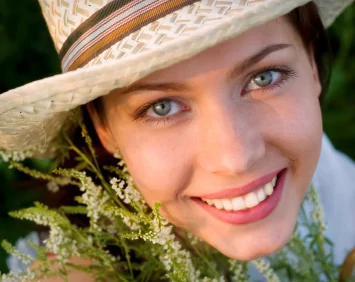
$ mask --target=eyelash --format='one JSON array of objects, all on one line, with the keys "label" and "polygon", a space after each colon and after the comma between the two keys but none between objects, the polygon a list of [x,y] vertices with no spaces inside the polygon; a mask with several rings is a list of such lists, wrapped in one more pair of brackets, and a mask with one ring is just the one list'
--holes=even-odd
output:
[{"label": "eyelash", "polygon": [[274,66],[270,66],[265,68],[257,70],[256,72],[250,74],[249,77],[250,77],[247,82],[244,86],[243,89],[245,89],[249,83],[250,83],[259,75],[266,72],[278,72],[280,75],[280,79],[271,85],[263,87],[260,87],[259,89],[247,91],[242,93],[244,95],[250,92],[255,91],[268,91],[278,87],[280,87],[287,81],[292,78],[296,77],[296,72],[286,67]]},{"label": "eyelash", "polygon": [[146,114],[149,109],[155,104],[165,101],[170,101],[179,104],[179,106],[183,108],[183,112],[187,110],[187,107],[182,104],[183,103],[179,101],[175,98],[171,97],[164,97],[164,98],[156,100],[155,100],[144,105],[139,109],[138,110],[134,116],[134,121],[139,119],[146,118],[145,122],[156,122],[158,125],[161,121],[165,123],[170,121],[172,117],[180,114],[181,113],[170,116],[163,117],[159,118],[154,117],[146,117]]},{"label": "eyelash", "polygon": [[[292,70],[286,67],[274,66],[271,66],[264,68],[254,72],[254,73],[249,74],[249,78],[243,88],[242,95],[248,94],[248,93],[256,91],[262,91],[262,95],[264,91],[271,91],[277,87],[282,87],[283,84],[290,79],[295,77],[296,73]],[[160,125],[160,123],[166,123],[171,122],[173,118],[181,113],[159,118],[155,117],[147,117],[146,114],[149,109],[155,104],[164,101],[170,101],[179,104],[179,106],[183,108],[183,112],[187,110],[187,108],[180,101],[175,98],[169,97],[164,97],[164,98],[156,100],[149,102],[138,109],[134,115],[134,121],[145,118],[144,122],[150,123],[154,122],[156,125]],[[278,72],[280,74],[280,78],[276,82],[271,85],[248,91],[244,92],[244,90],[258,75],[270,71]]]}]

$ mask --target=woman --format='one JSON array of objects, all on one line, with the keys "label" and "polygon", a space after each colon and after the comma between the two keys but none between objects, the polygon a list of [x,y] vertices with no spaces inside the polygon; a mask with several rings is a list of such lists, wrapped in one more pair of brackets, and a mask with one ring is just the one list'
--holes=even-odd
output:
[{"label": "woman", "polygon": [[[36,148],[47,154],[55,151],[59,129],[68,130],[69,125],[64,126],[69,110],[88,103],[87,109],[103,148],[112,155],[119,150],[140,193],[151,208],[159,201],[162,215],[180,230],[187,230],[209,244],[229,258],[246,261],[252,260],[277,252],[287,243],[293,233],[301,205],[318,164],[322,141],[322,129],[320,100],[326,89],[328,78],[324,58],[327,52],[325,33],[314,2],[303,6],[307,1],[110,1],[104,4],[90,3],[59,3],[42,0],[41,4],[49,27],[61,56],[63,70],[72,72],[11,91],[0,96],[3,137],[0,146],[10,152]],[[355,211],[350,202],[355,195],[355,188],[350,184],[333,191],[328,186],[316,187],[330,214],[326,219],[331,228],[327,230],[335,244],[336,262],[341,262],[346,254],[355,244],[355,224],[350,224],[340,239],[334,230],[342,229],[344,215]],[[346,5],[346,1],[331,3],[318,1],[324,24],[329,25]],[[335,204],[334,197],[340,194],[349,196],[343,210],[333,218]],[[344,168],[355,171],[353,162],[341,157]],[[331,147],[323,136],[323,151]],[[55,22],[57,14],[63,22]]]}]

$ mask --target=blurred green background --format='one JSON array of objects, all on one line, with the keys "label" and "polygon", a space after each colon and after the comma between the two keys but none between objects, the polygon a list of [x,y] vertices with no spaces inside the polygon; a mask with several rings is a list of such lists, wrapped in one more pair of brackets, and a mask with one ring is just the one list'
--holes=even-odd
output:
[{"label": "blurred green background", "polygon": [[[35,80],[53,75],[60,72],[58,59],[36,0],[24,1],[0,0],[0,93]],[[331,85],[323,106],[324,126],[325,131],[338,149],[355,159],[355,53],[355,5],[349,7],[330,29],[330,37],[335,59]],[[14,220],[8,217],[8,211],[19,209],[31,205],[33,201],[39,198],[43,192],[43,188],[36,185],[30,185],[27,177],[13,170],[9,170],[5,164],[0,162],[0,239],[5,238],[14,243],[19,237],[24,236],[31,230],[30,226],[23,222]],[[26,162],[30,166],[45,169],[49,162],[30,160]],[[0,249],[0,272],[8,271],[5,264],[6,254]]]}]

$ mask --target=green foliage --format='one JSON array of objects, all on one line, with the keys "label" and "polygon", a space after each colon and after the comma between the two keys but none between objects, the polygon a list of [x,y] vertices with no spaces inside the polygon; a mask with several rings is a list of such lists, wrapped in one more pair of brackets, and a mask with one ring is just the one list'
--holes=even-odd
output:
[{"label": "green foliage", "polygon": [[355,148],[354,144],[355,136],[355,97],[354,93],[355,85],[355,81],[354,77],[355,71],[355,32],[354,28],[355,24],[355,4],[346,9],[342,16],[338,18],[335,24],[330,28],[329,32],[334,54],[334,65],[332,75],[331,84],[322,108],[323,112],[324,129],[336,147],[348,155],[355,161]]},{"label": "green foliage", "polygon": [[[26,184],[19,185],[17,180],[21,179],[26,182],[29,178],[14,169],[8,169],[8,164],[0,162],[0,177],[1,181],[0,188],[0,238],[8,238],[11,243],[15,243],[18,238],[25,236],[35,227],[31,224],[17,221],[9,217],[7,213],[11,210],[20,209],[28,206],[41,197],[42,192],[37,185],[32,185],[28,188]],[[0,247],[0,271],[6,271],[5,260],[7,255]],[[26,165],[35,165],[35,163],[27,161]],[[44,171],[43,164],[49,162],[44,161],[42,166],[37,166]]]},{"label": "green foliage", "polygon": [[[0,85],[0,93],[32,81],[59,73],[60,72],[59,61],[53,45],[40,12],[39,4],[35,1],[24,1],[0,0],[0,64],[1,68]],[[7,164],[0,162],[0,237],[4,238],[8,238],[11,243],[15,243],[18,238],[26,236],[33,227],[32,225],[12,219],[7,214],[8,211],[23,208],[30,205],[43,194],[40,185],[34,184],[28,187],[26,183],[30,178],[13,169],[9,169]],[[27,160],[26,165],[44,172],[48,170],[51,165],[48,160]],[[0,247],[0,271],[6,271],[5,259],[7,255]]]},{"label": "green foliage", "polygon": [[60,69],[56,52],[40,12],[39,4],[35,1],[21,1],[20,7],[18,1],[6,0],[0,0],[0,64],[1,68],[0,87],[0,93],[32,81],[55,74],[60,72]]},{"label": "green foliage", "polygon": [[[60,73],[59,60],[41,14],[37,1],[21,1],[20,6],[18,1],[6,0],[0,0],[0,64],[2,69],[0,79],[0,93],[38,79]],[[355,159],[355,147],[353,143],[355,139],[355,96],[352,92],[355,87],[354,75],[355,71],[355,42],[354,37],[355,9],[354,5],[347,9],[343,15],[339,18],[330,30],[330,36],[335,56],[334,67],[331,84],[323,108],[324,129],[337,148]],[[8,169],[7,164],[0,163],[0,237],[9,239],[12,244],[17,238],[25,236],[33,227],[8,218],[7,211],[20,209],[30,205],[34,200],[39,199],[42,193],[37,185],[32,185],[30,189],[21,188],[18,184],[28,180],[28,177],[14,169]],[[26,166],[46,173],[52,164],[47,160],[27,160]],[[85,207],[68,207],[59,213],[85,212]],[[5,262],[6,255],[0,248],[0,271],[6,271]],[[56,182],[52,182],[52,187],[56,187]],[[148,264],[146,269],[152,269]],[[55,179],[59,175],[52,175]]]},{"label": "green foliage", "polygon": [[[86,155],[68,139],[68,148],[76,153],[80,169],[56,169],[47,175],[11,161],[12,166],[33,176],[56,182],[56,175],[70,179],[83,193],[75,199],[79,205],[50,209],[37,201],[32,207],[9,213],[13,217],[32,221],[37,224],[49,227],[49,234],[44,247],[34,246],[38,253],[37,260],[39,267],[19,275],[12,273],[2,275],[1,280],[9,281],[42,279],[53,276],[60,277],[65,281],[69,272],[74,270],[87,273],[97,281],[161,281],[199,281],[204,282],[227,281],[232,277],[236,281],[249,281],[248,264],[253,264],[269,282],[288,281],[310,281],[314,282],[327,281],[332,282],[338,280],[339,268],[333,264],[332,244],[323,235],[325,227],[322,210],[316,191],[311,188],[304,202],[312,206],[313,211],[310,216],[302,212],[293,237],[286,247],[279,253],[249,262],[240,262],[226,257],[190,234],[177,239],[172,225],[160,215],[160,204],[156,202],[150,210],[136,188],[123,160],[119,158],[117,166],[121,168],[116,175],[109,177],[103,174],[98,166],[90,138],[84,125],[79,122],[87,146]],[[85,214],[89,220],[89,226],[80,227],[72,223],[67,215]],[[28,263],[32,258],[18,252],[9,242],[3,241],[2,245],[6,251]],[[88,266],[76,264],[70,259],[74,257],[79,257],[91,262]],[[86,171],[92,171],[99,181],[96,184]],[[46,253],[56,254],[56,260],[47,259]],[[304,228],[305,232],[300,232],[299,227]],[[110,172],[116,171],[111,167]],[[113,248],[117,252],[110,252]]]}]

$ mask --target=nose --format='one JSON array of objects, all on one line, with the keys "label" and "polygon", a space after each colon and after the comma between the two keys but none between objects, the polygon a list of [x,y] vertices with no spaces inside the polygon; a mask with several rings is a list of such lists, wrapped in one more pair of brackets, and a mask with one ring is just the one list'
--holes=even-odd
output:
[{"label": "nose", "polygon": [[201,113],[201,117],[199,129],[200,138],[199,143],[198,158],[199,166],[212,173],[217,174],[233,176],[250,171],[257,162],[262,159],[266,152],[265,141],[256,117],[256,113],[244,106],[233,103],[214,103],[214,106],[208,108],[205,113]]}]

